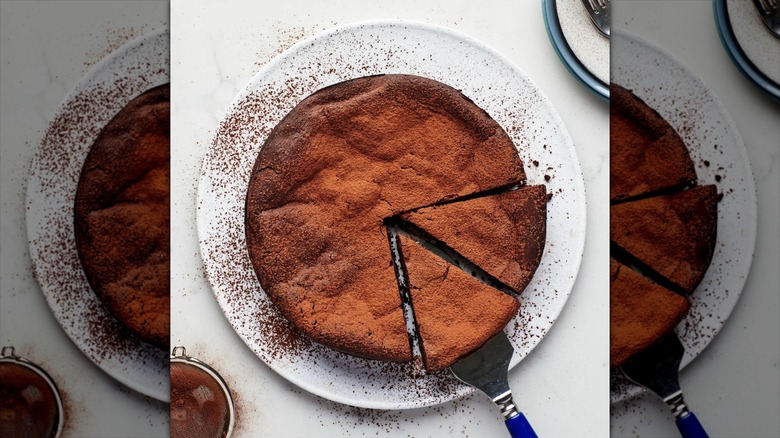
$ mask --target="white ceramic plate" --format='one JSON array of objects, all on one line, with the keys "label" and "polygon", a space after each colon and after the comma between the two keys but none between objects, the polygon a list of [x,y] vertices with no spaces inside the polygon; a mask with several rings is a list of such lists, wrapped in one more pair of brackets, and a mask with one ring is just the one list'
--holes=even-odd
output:
[{"label": "white ceramic plate", "polygon": [[[515,346],[512,367],[532,351],[553,324],[568,298],[580,265],[585,237],[585,201],[584,184],[573,144],[557,112],[524,73],[495,52],[468,37],[440,27],[405,21],[381,21],[355,24],[331,30],[297,44],[263,68],[237,96],[223,120],[203,163],[198,190],[198,232],[206,274],[224,314],[248,346],[275,371],[305,390],[338,402],[361,407],[392,409],[421,407],[448,401],[473,391],[444,372],[423,375],[409,364],[396,364],[357,358],[314,343],[295,341],[295,336],[264,293],[250,263],[244,235],[245,196],[252,166],[270,130],[300,101],[318,89],[353,78],[384,73],[414,74],[438,80],[459,89],[498,121],[519,146],[518,152],[525,164],[530,184],[545,184],[553,197],[549,204],[547,245],[537,274],[522,296],[522,310],[506,329]],[[245,128],[237,131],[226,128],[240,122]],[[242,117],[251,108],[256,117]]]},{"label": "white ceramic plate", "polygon": [[82,167],[91,146],[104,125],[133,98],[151,88],[169,82],[169,35],[167,31],[158,31],[129,42],[98,63],[68,95],[52,120],[33,159],[28,181],[26,222],[29,247],[35,276],[56,319],[77,347],[98,366],[118,381],[145,395],[164,401],[169,399],[168,352],[142,342],[120,329],[120,325],[104,308],[88,283],[77,254],[73,221],[73,211],[78,181]]},{"label": "white ceramic plate", "polygon": [[[744,145],[733,121],[716,97],[697,76],[669,54],[636,36],[621,31],[613,33],[612,81],[630,89],[656,111],[676,129],[686,144],[695,165],[700,184],[715,184],[723,197],[718,206],[717,242],[712,262],[702,281],[691,297],[692,308],[676,330],[686,350],[681,365],[682,369],[699,355],[714,338],[727,320],[740,295],[750,269],[754,249],[757,223],[757,203],[752,171]],[[613,371],[611,390],[612,402],[627,400],[643,392],[642,388],[631,383]]]}]

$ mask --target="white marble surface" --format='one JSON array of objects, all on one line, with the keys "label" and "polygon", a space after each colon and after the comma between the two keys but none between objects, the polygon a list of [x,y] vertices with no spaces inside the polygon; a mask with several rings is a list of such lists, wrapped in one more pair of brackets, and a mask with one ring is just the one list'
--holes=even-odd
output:
[{"label": "white marble surface", "polygon": [[487,398],[477,395],[435,407],[403,411],[364,410],[333,403],[304,392],[276,375],[246,347],[222,314],[203,275],[195,226],[197,181],[200,165],[219,121],[235,95],[266,62],[298,40],[340,24],[380,18],[402,18],[438,24],[463,32],[500,52],[527,73],[558,110],[577,148],[589,198],[586,248],[581,270],[568,302],[555,326],[529,357],[509,373],[516,400],[541,436],[606,436],[608,432],[608,315],[607,142],[608,132],[607,105],[572,77],[558,59],[545,32],[540,2],[493,1],[489,7],[479,2],[413,1],[378,3],[353,0],[330,4],[312,1],[273,2],[257,6],[249,2],[174,1],[172,5],[172,135],[173,139],[172,228],[172,343],[185,345],[189,353],[211,364],[222,373],[237,398],[237,436],[398,436],[507,436],[497,411]]},{"label": "white marble surface", "polygon": [[102,1],[76,2],[4,2],[0,3],[0,69],[0,238],[3,246],[0,252],[0,344],[14,346],[17,354],[35,362],[48,371],[63,393],[65,412],[64,437],[158,437],[168,435],[168,405],[144,396],[123,386],[94,365],[69,339],[54,318],[32,274],[25,230],[25,191],[31,160],[49,121],[67,93],[92,66],[126,41],[168,24],[168,6],[161,2]]},{"label": "white marble surface", "polygon": [[[709,347],[681,373],[680,379],[688,403],[712,437],[780,437],[780,353],[780,318],[779,267],[780,263],[780,169],[780,105],[772,101],[738,72],[721,45],[714,22],[711,1],[650,2],[634,1],[613,1],[613,28],[623,28],[650,41],[670,53],[696,73],[720,100],[733,119],[743,139],[753,169],[758,199],[758,235],[751,271],[741,296],[727,323]],[[666,406],[653,396],[649,396],[613,406],[611,420],[611,436],[677,436],[676,428]]]}]

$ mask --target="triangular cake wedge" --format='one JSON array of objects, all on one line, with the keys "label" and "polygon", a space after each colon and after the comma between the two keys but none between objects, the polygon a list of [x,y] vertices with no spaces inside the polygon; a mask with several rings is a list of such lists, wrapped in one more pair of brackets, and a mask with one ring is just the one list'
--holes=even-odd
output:
[{"label": "triangular cake wedge", "polygon": [[402,214],[401,218],[453,250],[517,292],[522,292],[530,281],[541,260],[546,237],[546,210],[547,198],[545,186],[536,185],[498,194],[429,207]]},{"label": "triangular cake wedge", "polygon": [[652,344],[665,334],[674,329],[691,307],[687,299],[671,291],[648,280],[627,266],[611,258],[610,305],[610,366],[615,367],[622,365],[625,360]]},{"label": "triangular cake wedge", "polygon": [[442,259],[403,235],[399,235],[399,243],[405,266],[413,311],[420,335],[423,359],[426,369],[432,371],[444,369],[480,347],[505,327],[520,307],[518,300],[483,283]]},{"label": "triangular cake wedge", "polygon": [[626,89],[616,84],[611,84],[610,119],[610,200],[617,201],[667,189],[692,184],[697,178],[692,160],[684,143],[673,127],[643,101]]},{"label": "triangular cake wedge", "polygon": [[718,195],[714,185],[701,186],[667,195],[653,197],[611,206],[610,230],[611,240],[649,268],[673,283],[686,293],[691,294],[699,284],[711,262],[716,242],[717,214]]},{"label": "triangular cake wedge", "polygon": [[368,233],[371,224],[351,223],[353,234],[348,238],[337,230],[322,226],[321,218],[327,207],[316,205],[287,205],[275,209],[262,212],[253,218],[264,232],[260,233],[254,228],[247,228],[247,238],[259,243],[249,249],[255,263],[254,267],[259,279],[272,278],[277,282],[265,286],[265,291],[282,314],[310,339],[355,356],[396,361],[411,361],[412,356],[391,254],[386,235],[379,232]]}]

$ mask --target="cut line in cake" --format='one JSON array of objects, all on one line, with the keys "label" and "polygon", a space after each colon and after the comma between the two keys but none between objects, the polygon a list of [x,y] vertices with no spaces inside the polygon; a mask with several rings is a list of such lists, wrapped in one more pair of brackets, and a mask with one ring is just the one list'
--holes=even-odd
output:
[{"label": "cut line in cake", "polygon": [[683,319],[690,305],[688,300],[700,283],[711,263],[717,239],[717,205],[720,198],[715,185],[699,185],[694,165],[686,144],[671,125],[656,111],[629,90],[613,83],[611,87],[613,99],[610,109],[610,247],[612,271],[610,287],[611,328],[610,332],[611,366],[615,367],[671,330]]},{"label": "cut line in cake", "polygon": [[691,296],[686,291],[657,272],[627,251],[612,241],[610,243],[610,257],[622,265],[640,275],[650,282],[669,290],[681,296],[687,297]]},{"label": "cut line in cake", "polygon": [[397,213],[396,216],[401,216],[408,213],[416,212],[423,209],[457,203],[479,198],[500,194],[510,191],[516,190],[525,187],[527,182],[524,176],[522,179],[503,185],[484,190],[447,199],[443,199],[436,202],[416,207]]},{"label": "cut line in cake", "polygon": [[399,278],[399,291],[405,296],[402,300],[409,305],[412,326],[416,344],[425,369],[430,372],[440,371],[478,348],[504,328],[520,307],[517,299],[479,281],[468,273],[457,268],[404,234],[396,234],[395,240],[400,258],[399,268],[403,278]]},{"label": "cut line in cake", "polygon": [[417,243],[444,260],[450,264],[465,272],[483,283],[508,294],[517,294],[518,292],[488,273],[483,269],[453,249],[416,226],[399,218],[389,218],[385,224],[388,230],[393,230],[395,233],[409,237]]},{"label": "cut line in cake", "polygon": [[386,228],[395,271],[401,300],[401,304],[412,354],[413,361],[422,361],[422,355],[419,332],[411,302],[410,289],[407,273],[400,248],[399,237],[399,232],[395,227],[387,226]]},{"label": "cut line in cake", "polygon": [[613,206],[610,224],[610,239],[634,259],[673,284],[672,290],[681,291],[687,296],[693,293],[709,267],[715,248],[717,229],[717,209],[718,195],[714,185],[704,185],[666,195]]},{"label": "cut line in cake", "polygon": [[[489,309],[498,314],[502,329],[519,308],[517,297],[529,283],[541,259],[545,241],[546,203],[548,198],[544,185],[524,187],[425,208],[386,219],[385,223],[394,263],[402,306],[413,357],[420,358],[428,371],[436,371],[450,365],[454,361],[480,346],[473,340],[463,343],[463,334],[458,336],[459,340],[448,339],[431,327],[440,324],[430,308],[424,311],[427,324],[420,324],[416,307],[421,301],[429,305],[443,298],[430,296],[430,289],[446,289],[454,297],[463,301],[468,294],[480,294],[473,299],[489,302],[498,301],[487,290],[506,296],[503,309]],[[404,249],[413,246],[411,252],[427,272],[425,277],[409,269]],[[489,328],[483,343],[498,332],[491,323],[496,321],[496,314],[485,322]],[[512,280],[513,285],[508,285],[483,267],[488,266],[502,278]],[[441,283],[437,284],[430,278],[434,270],[441,271]],[[454,345],[462,345],[460,353],[445,353],[441,350],[459,351]],[[485,336],[484,328],[472,327],[475,332]],[[460,321],[454,316],[455,323],[472,324],[467,319]],[[453,290],[466,283],[467,290]],[[471,256],[477,257],[479,262],[475,263]],[[496,234],[496,227],[503,232]],[[447,308],[440,311],[447,315]],[[430,346],[426,355],[426,343]],[[507,315],[510,306],[514,309]],[[431,231],[421,228],[418,223]],[[422,255],[422,250],[430,255]],[[522,265],[523,271],[517,272]],[[453,303],[443,307],[457,305]]]},{"label": "cut line in cake", "polygon": [[546,238],[547,193],[545,185],[531,185],[489,196],[468,199],[461,202],[434,206],[400,215],[402,223],[439,245],[449,253],[463,257],[484,271],[488,279],[493,280],[517,293],[522,292],[530,282],[541,260]]}]

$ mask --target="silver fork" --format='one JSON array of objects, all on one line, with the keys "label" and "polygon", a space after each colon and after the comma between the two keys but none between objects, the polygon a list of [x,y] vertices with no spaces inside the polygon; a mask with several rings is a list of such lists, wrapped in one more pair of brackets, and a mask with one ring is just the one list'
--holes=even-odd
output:
[{"label": "silver fork", "polygon": [[[610,0],[582,0],[583,3],[593,23],[600,33],[609,38],[610,34]],[[768,1],[777,1],[775,0],[765,0]]]},{"label": "silver fork", "polygon": [[780,1],[776,0],[753,0],[754,3],[764,23],[773,35],[780,38]]}]

